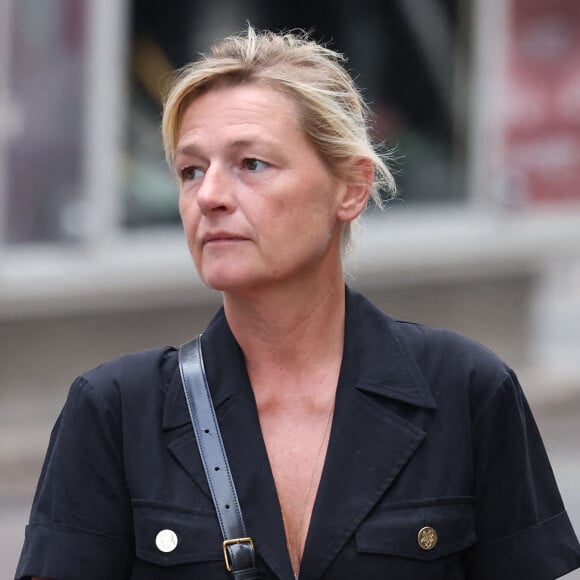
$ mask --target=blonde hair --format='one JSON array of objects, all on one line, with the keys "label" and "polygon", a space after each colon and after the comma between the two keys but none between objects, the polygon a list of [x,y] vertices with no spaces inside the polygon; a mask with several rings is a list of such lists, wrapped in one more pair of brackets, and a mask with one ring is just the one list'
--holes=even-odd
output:
[{"label": "blonde hair", "polygon": [[[309,39],[305,32],[274,33],[269,31],[258,32],[249,25],[247,32],[228,37],[212,46],[208,54],[178,71],[165,100],[162,125],[162,132],[167,162],[172,167],[182,119],[186,108],[197,96],[219,86],[232,86],[248,84],[263,84],[280,91],[292,98],[298,109],[302,128],[328,166],[334,174],[348,181],[361,180],[354,163],[362,158],[371,160],[374,167],[374,175],[370,195],[377,206],[382,207],[382,194],[394,195],[395,189],[394,177],[385,162],[384,157],[372,143],[369,134],[369,110],[354,82],[344,67],[345,60],[342,55]],[[343,249],[351,243],[351,222],[343,228]]]}]

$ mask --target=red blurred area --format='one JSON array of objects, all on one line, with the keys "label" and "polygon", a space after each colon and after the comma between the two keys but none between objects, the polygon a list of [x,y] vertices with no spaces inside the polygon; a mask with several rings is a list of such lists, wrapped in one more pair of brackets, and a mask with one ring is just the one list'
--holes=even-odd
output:
[{"label": "red blurred area", "polygon": [[580,1],[572,0],[511,0],[509,27],[505,68],[504,153],[510,179],[510,186],[518,189],[518,197],[533,205],[548,202],[580,201]]}]

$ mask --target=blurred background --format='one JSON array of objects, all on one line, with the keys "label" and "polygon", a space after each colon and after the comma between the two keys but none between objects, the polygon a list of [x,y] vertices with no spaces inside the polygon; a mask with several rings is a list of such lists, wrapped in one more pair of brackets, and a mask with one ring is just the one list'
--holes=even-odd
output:
[{"label": "blurred background", "polygon": [[175,183],[164,162],[159,129],[161,94],[174,69],[191,60],[214,40],[245,27],[246,20],[260,28],[303,28],[349,57],[349,68],[373,108],[375,137],[395,150],[395,171],[401,195],[383,212],[369,211],[356,256],[348,261],[349,283],[396,317],[453,328],[488,345],[518,371],[539,423],[575,529],[580,529],[580,261],[580,3],[576,0],[306,0],[281,3],[261,0],[171,0],[0,0],[0,577],[13,575],[48,435],[75,375],[123,353],[161,344],[178,344],[204,328],[221,300],[202,286],[190,262],[178,221]]}]

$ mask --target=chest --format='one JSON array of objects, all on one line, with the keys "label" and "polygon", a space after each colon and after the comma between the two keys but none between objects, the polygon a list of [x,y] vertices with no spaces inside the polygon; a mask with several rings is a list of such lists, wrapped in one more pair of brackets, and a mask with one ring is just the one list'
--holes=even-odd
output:
[{"label": "chest", "polygon": [[[463,462],[458,449],[453,454],[442,454],[440,450],[466,438],[456,431],[449,435],[437,428],[439,421],[430,413],[425,413],[425,421],[416,420],[428,434],[420,447],[405,460],[401,454],[412,444],[406,435],[412,426],[401,419],[385,422],[385,410],[363,399],[358,392],[339,389],[332,419],[332,442],[313,520],[309,523],[321,473],[314,473],[310,500],[305,508],[304,491],[314,470],[304,466],[318,451],[315,442],[327,417],[315,414],[313,422],[299,422],[297,417],[263,416],[259,425],[250,403],[233,397],[217,409],[249,532],[255,542],[261,576],[269,580],[291,580],[287,563],[291,550],[294,569],[297,563],[305,578],[348,580],[355,578],[412,578],[416,580],[466,579],[462,552],[473,540],[468,487],[456,468]],[[227,578],[221,551],[221,535],[190,425],[160,433],[163,439],[156,439],[149,423],[143,417],[143,429],[137,429],[139,438],[126,440],[131,488],[136,554],[132,578]],[[423,551],[417,543],[417,532],[427,524],[439,532],[437,550]],[[166,554],[156,547],[156,534],[165,529],[173,530],[179,538],[178,548]],[[310,572],[320,561],[327,562],[332,549],[332,562],[325,571]],[[327,457],[327,434],[320,453],[319,471]],[[301,542],[297,542],[301,509],[305,514]],[[271,492],[270,468],[276,480],[278,499]],[[276,498],[284,514],[284,530],[277,514]],[[293,487],[301,487],[300,498],[293,497]],[[268,458],[262,451],[262,436],[268,447]],[[310,532],[307,547],[299,545]],[[389,485],[385,495],[378,492]]]},{"label": "chest", "polygon": [[[305,421],[273,414],[260,417],[261,429],[244,429],[234,421],[245,412],[243,401],[233,401],[220,409],[225,443],[232,449],[258,449],[248,438],[248,431],[264,439],[284,521],[285,547],[280,522],[274,518],[276,499],[268,492],[267,461],[256,478],[237,476],[236,482],[250,533],[256,544],[262,578],[290,580],[291,576],[281,571],[289,555],[294,572],[301,570],[307,578],[313,563],[325,558],[345,529],[351,530],[327,573],[314,577],[347,580],[358,577],[375,578],[385,577],[448,580],[466,578],[461,553],[473,540],[467,488],[454,489],[452,469],[443,469],[447,474],[445,482],[434,481],[431,457],[438,465],[443,460],[439,451],[443,442],[433,430],[423,446],[410,459],[389,488],[387,496],[365,513],[364,521],[352,523],[361,511],[378,494],[372,491],[393,475],[386,464],[400,465],[400,457],[390,460],[389,455],[394,447],[400,450],[407,446],[397,441],[397,432],[382,422],[373,429],[371,414],[362,419],[353,400],[344,405],[338,396],[331,452],[327,468],[336,465],[337,448],[340,452],[341,477],[345,484],[331,476],[323,481],[316,519],[310,527],[312,511],[328,446],[328,434],[331,424],[324,430],[325,416],[318,414]],[[149,501],[133,500],[137,556],[133,578],[147,578],[152,565],[171,577],[181,577],[179,571],[201,578],[225,578],[220,534],[209,495],[199,460],[192,452],[191,430],[183,428],[183,433],[173,432],[169,448],[173,462],[177,458],[185,469],[175,469],[166,464],[148,473],[165,473],[163,489],[152,495],[150,488],[157,478],[143,477],[138,480],[149,489],[136,495]],[[423,551],[417,543],[417,533],[427,522],[439,532],[438,550]],[[172,529],[179,537],[179,548],[165,555],[156,548],[155,535],[163,529]],[[346,410],[357,419],[357,429],[351,429],[344,416]],[[146,455],[149,466],[156,455],[150,452]],[[189,477],[180,478],[192,474],[198,483],[194,485]],[[232,452],[234,471],[237,455]],[[309,530],[313,534],[303,546]],[[341,488],[348,489],[348,495],[341,494]],[[168,498],[174,495],[176,499],[168,504]],[[309,485],[311,489],[308,502],[306,498]],[[243,458],[246,465],[253,459]],[[322,506],[325,517],[319,517]]]},{"label": "chest", "polygon": [[292,413],[262,413],[260,419],[264,441],[266,447],[282,513],[289,555],[295,572],[299,569],[316,496],[320,482],[328,445],[334,405],[332,400],[324,407],[296,415]]}]

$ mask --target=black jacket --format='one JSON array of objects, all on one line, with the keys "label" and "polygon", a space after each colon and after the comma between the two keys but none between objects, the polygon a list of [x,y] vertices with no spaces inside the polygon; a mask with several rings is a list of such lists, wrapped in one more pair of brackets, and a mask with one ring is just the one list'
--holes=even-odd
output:
[{"label": "black jacket", "polygon": [[[359,295],[348,290],[344,352],[329,447],[305,547],[300,579],[517,580],[550,580],[580,567],[580,548],[563,507],[546,454],[526,400],[512,371],[486,348],[454,333],[390,319]],[[55,427],[38,488],[16,577],[40,576],[62,580],[227,579],[218,524],[193,435],[179,377],[176,349],[168,347],[130,355],[106,364],[77,378]],[[253,538],[263,580],[293,579],[280,510],[243,356],[220,310],[202,337],[206,370],[249,535]],[[161,552],[155,543],[158,532],[169,529],[175,533],[178,545],[170,552]],[[437,532],[437,544],[419,541],[418,532],[427,526]]]}]

